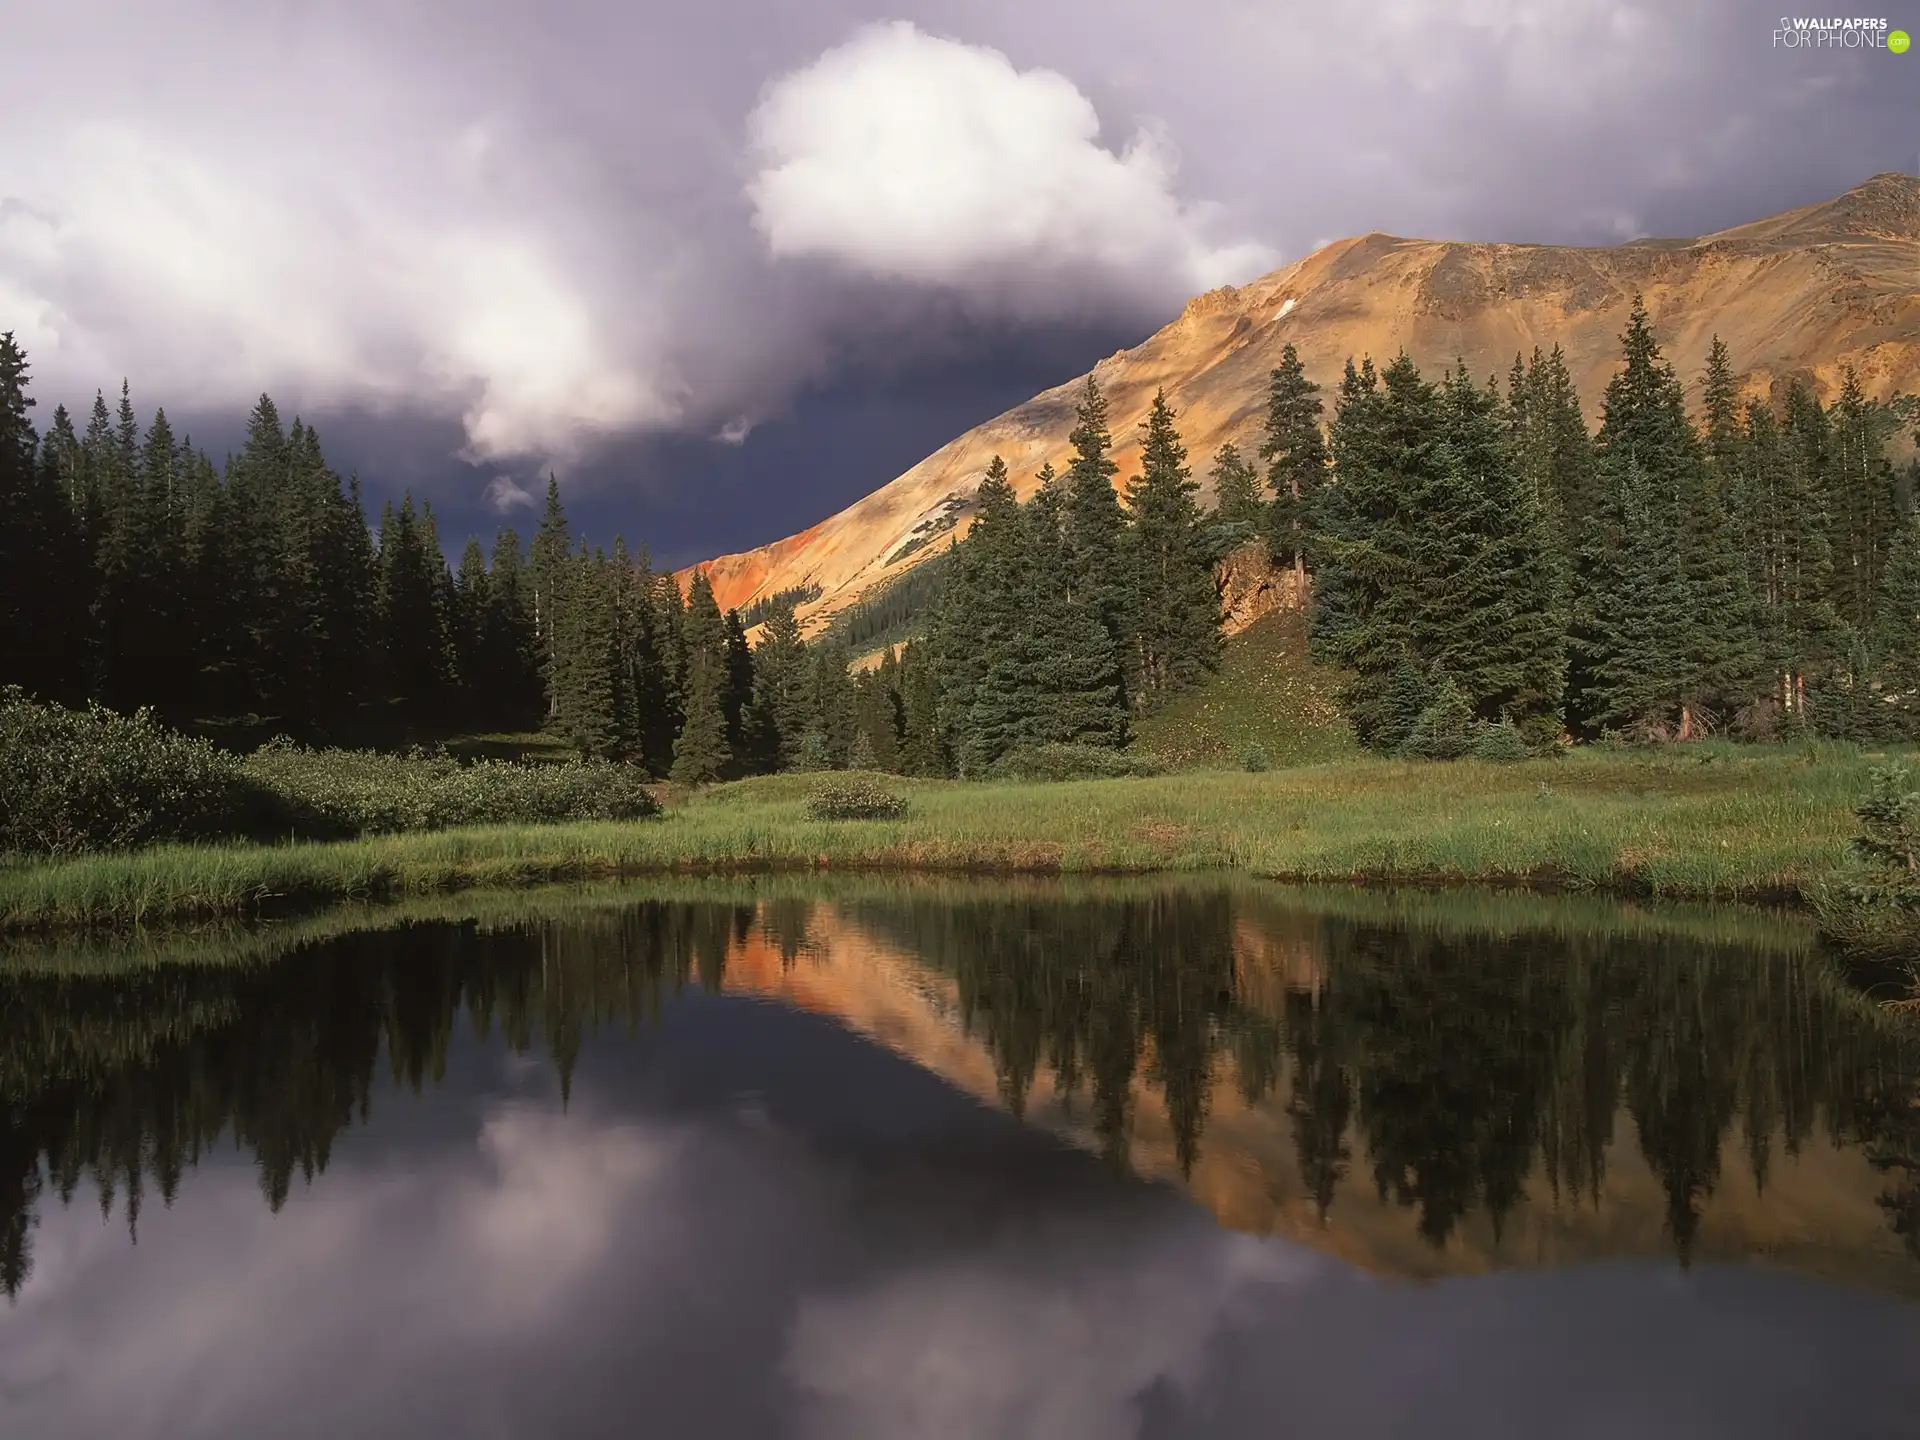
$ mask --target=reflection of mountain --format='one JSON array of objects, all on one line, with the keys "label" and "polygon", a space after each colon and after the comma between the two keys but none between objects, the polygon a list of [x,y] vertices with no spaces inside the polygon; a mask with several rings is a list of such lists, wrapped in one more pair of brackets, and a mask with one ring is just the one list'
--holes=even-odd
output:
[{"label": "reflection of mountain", "polygon": [[[1118,1107],[1094,1049],[1068,1061],[1069,1085],[1045,1062],[1020,1072],[1061,1037],[1015,1035],[995,985],[1012,965],[1045,961],[1043,908],[987,920],[969,939],[977,965],[940,966],[941,942],[900,907],[814,906],[798,959],[752,936],[729,956],[726,984],[838,1017],[991,1104],[1017,1103],[1027,1119],[1094,1150],[1121,1151],[1137,1172],[1183,1186],[1232,1228],[1295,1238],[1376,1271],[1418,1277],[1618,1256],[1761,1257],[1807,1271],[1920,1293],[1920,1273],[1889,1226],[1882,1179],[1857,1141],[1891,1063],[1878,1031],[1830,993],[1804,955],[1763,956],[1691,943],[1592,945],[1535,934],[1461,942],[1369,930],[1305,910],[1240,903],[1215,936],[1243,1016],[1225,1012],[1204,983],[1185,997],[1207,1056],[1197,1083],[1175,1073],[1182,1044],[1148,1008],[1174,994],[1148,977],[1125,1000],[1138,1048]],[[964,904],[941,917],[946,940],[956,939]],[[1084,976],[1067,986],[1083,1004],[1100,982]],[[1082,1012],[1083,1042],[1113,1026]],[[1125,923],[1104,916],[1117,955]],[[1044,1003],[1017,1007],[1022,1019],[1044,1014]]]},{"label": "reflection of mountain", "polygon": [[1920,1160],[1915,1052],[1766,922],[1643,916],[1591,902],[1405,899],[1186,885],[841,886],[823,900],[795,887],[710,886],[688,901],[613,899],[492,925],[437,922],[304,944],[278,961],[0,980],[0,1283],[15,1291],[27,1273],[34,1208],[90,1180],[136,1224],[142,1191],[171,1196],[183,1170],[228,1133],[254,1154],[269,1204],[326,1167],[335,1137],[366,1113],[385,1072],[416,1088],[438,1082],[459,1023],[554,1057],[564,1085],[584,1044],[644,1024],[686,984],[770,997],[836,1018],[978,1097],[1149,1176],[1183,1186],[1233,1228],[1288,1235],[1381,1273],[1422,1276],[1622,1255],[1764,1256],[1799,1269],[1920,1293],[1920,1266],[1901,1251],[1920,1205],[1912,1170],[1870,1164]]}]

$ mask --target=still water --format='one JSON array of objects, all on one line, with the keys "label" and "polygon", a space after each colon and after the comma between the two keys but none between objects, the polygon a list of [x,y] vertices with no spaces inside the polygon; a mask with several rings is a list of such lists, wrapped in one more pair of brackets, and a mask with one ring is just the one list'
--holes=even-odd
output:
[{"label": "still water", "polygon": [[0,959],[0,1436],[74,1436],[1038,1436],[1899,1436],[1920,1433],[1920,1047],[1841,983],[1793,923],[1750,913],[1633,909],[1581,900],[1306,892],[1238,884],[802,884],[770,881],[468,900],[433,910],[147,942],[133,952],[49,947]]}]

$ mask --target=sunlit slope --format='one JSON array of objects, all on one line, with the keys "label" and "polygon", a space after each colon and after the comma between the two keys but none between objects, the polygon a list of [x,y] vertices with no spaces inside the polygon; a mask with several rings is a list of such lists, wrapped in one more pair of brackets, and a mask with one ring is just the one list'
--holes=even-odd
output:
[{"label": "sunlit slope", "polygon": [[[1516,353],[1561,344],[1593,423],[1633,294],[1643,293],[1660,340],[1684,378],[1694,383],[1714,333],[1723,336],[1748,387],[1759,391],[1799,374],[1831,398],[1844,366],[1853,365],[1872,396],[1920,389],[1920,179],[1885,173],[1833,200],[1697,239],[1649,240],[1598,248],[1432,241],[1373,234],[1341,240],[1251,283],[1198,296],[1171,325],[1099,363],[1093,372],[1110,397],[1121,484],[1138,471],[1137,427],[1158,387],[1167,389],[1199,474],[1222,441],[1254,441],[1266,377],[1288,342],[1296,346],[1311,376],[1330,386],[1350,356],[1390,357],[1404,347],[1422,366],[1440,367],[1461,358],[1477,376],[1506,373]],[[890,484],[796,536],[704,563],[723,607],[812,582],[823,592],[801,612],[811,625],[838,611],[871,587],[920,562],[967,522],[966,507],[991,455],[1003,454],[1024,494],[1042,462],[1065,463],[1074,397],[1083,377],[1074,378],[950,441]]]}]

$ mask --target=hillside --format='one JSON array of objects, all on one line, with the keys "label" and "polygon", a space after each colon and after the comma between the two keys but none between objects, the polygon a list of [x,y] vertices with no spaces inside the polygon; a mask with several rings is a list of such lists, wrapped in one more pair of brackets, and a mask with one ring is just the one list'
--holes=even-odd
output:
[{"label": "hillside", "polygon": [[[1561,344],[1593,424],[1633,293],[1643,293],[1666,353],[1689,383],[1697,377],[1713,334],[1724,336],[1748,388],[1759,391],[1801,375],[1829,399],[1850,364],[1873,396],[1920,389],[1920,179],[1884,173],[1832,200],[1695,239],[1644,240],[1605,248],[1429,241],[1374,234],[1342,240],[1239,288],[1226,287],[1194,298],[1172,324],[1093,367],[1111,402],[1121,485],[1138,470],[1136,430],[1158,386],[1168,391],[1199,477],[1221,442],[1256,445],[1266,377],[1286,343],[1295,344],[1310,375],[1330,386],[1350,356],[1390,357],[1403,347],[1423,366],[1440,367],[1462,357],[1476,374],[1505,373],[1517,352]],[[723,608],[809,584],[821,593],[800,610],[810,629],[930,555],[966,524],[971,496],[992,454],[1004,455],[1024,496],[1042,462],[1065,463],[1075,395],[1084,377],[1075,377],[956,438],[887,485],[798,535],[703,563]]]}]

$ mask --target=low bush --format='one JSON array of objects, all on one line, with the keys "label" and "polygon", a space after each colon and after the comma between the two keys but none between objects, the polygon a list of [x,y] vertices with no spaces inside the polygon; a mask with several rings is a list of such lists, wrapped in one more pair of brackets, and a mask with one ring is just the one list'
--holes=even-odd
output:
[{"label": "low bush", "polygon": [[1146,754],[1097,746],[1072,744],[1048,744],[1014,749],[995,762],[988,772],[990,778],[1050,782],[1098,778],[1152,777],[1164,773],[1164,766]]},{"label": "low bush", "polygon": [[94,705],[83,711],[32,702],[17,688],[0,689],[0,851],[44,855],[123,849],[161,841],[211,838],[231,832],[235,818],[249,808],[247,790],[234,759],[204,740],[186,737],[163,727],[146,710],[127,716]]},{"label": "low bush", "polygon": [[1450,679],[1443,678],[1432,693],[1432,697],[1421,712],[1400,749],[1401,754],[1410,758],[1433,760],[1454,760],[1469,754],[1474,746],[1477,721],[1470,704]]},{"label": "low bush", "polygon": [[1528,759],[1529,748],[1524,737],[1512,723],[1504,721],[1496,724],[1480,723],[1475,728],[1468,753],[1474,759],[1504,763],[1512,763]]},{"label": "low bush", "polygon": [[806,812],[810,818],[818,820],[899,819],[907,814],[910,805],[906,798],[889,790],[873,778],[862,775],[852,775],[819,784],[806,798]]},{"label": "low bush", "polygon": [[277,825],[284,833],[333,838],[489,824],[530,824],[585,820],[632,820],[658,815],[660,806],[646,786],[647,776],[637,767],[601,761],[542,764],[484,761],[469,765],[417,752],[405,756],[362,751],[312,750],[277,741],[243,760],[242,774],[274,801]]},{"label": "low bush", "polygon": [[1243,758],[1243,768],[1250,773],[1261,773],[1270,769],[1270,760],[1264,748],[1256,744],[1248,749]]}]

